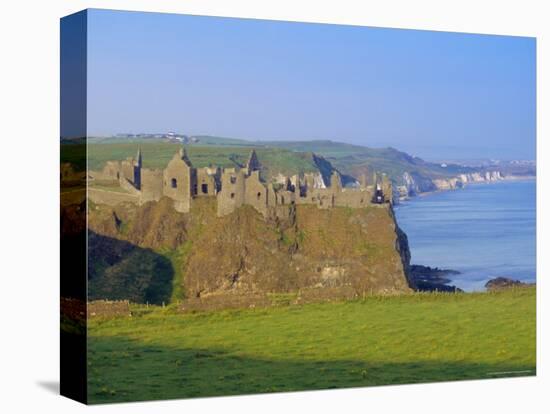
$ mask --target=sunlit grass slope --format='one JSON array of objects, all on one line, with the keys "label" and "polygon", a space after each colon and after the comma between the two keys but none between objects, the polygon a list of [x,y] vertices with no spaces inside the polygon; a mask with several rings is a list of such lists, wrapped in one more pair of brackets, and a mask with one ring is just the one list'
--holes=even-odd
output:
[{"label": "sunlit grass slope", "polygon": [[[300,153],[281,148],[243,147],[224,147],[189,145],[187,149],[189,157],[195,167],[217,166],[225,168],[238,167],[245,165],[251,150],[255,149],[268,177],[274,176],[280,173],[287,175],[291,175],[309,172],[315,172],[319,170],[312,157],[311,153]],[[122,160],[136,155],[137,148],[141,146],[143,157],[143,164],[144,168],[161,169],[165,168],[168,163],[177,151],[181,148],[181,144],[164,142],[118,142],[106,144],[90,143],[88,147],[88,168],[92,170],[100,170],[108,160]]]},{"label": "sunlit grass slope", "polygon": [[535,288],[528,288],[492,293],[460,294],[417,294],[394,297],[372,297],[360,301],[314,304],[198,314],[178,314],[169,308],[136,308],[133,317],[104,320],[91,319],[89,326],[89,399],[93,403],[332,388],[499,377],[514,375],[535,375]]}]

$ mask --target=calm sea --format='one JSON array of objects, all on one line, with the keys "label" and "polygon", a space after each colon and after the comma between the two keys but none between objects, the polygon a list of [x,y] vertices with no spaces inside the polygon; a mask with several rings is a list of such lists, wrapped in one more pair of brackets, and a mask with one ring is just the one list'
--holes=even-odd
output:
[{"label": "calm sea", "polygon": [[536,274],[536,180],[506,181],[488,184],[471,184],[460,190],[440,192],[410,199],[395,207],[398,223],[408,236],[412,258],[410,263],[457,270],[463,273],[453,276],[453,284],[467,291],[484,290],[484,285],[489,279],[500,276],[521,280],[527,282],[535,282]]}]

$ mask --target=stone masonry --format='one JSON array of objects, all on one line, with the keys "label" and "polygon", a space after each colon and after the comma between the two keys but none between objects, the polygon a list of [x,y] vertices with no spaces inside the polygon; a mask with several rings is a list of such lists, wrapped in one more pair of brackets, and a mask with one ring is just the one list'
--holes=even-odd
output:
[{"label": "stone masonry", "polygon": [[[150,170],[142,167],[142,154],[139,148],[135,159],[131,157],[123,161],[108,161],[102,171],[90,171],[88,177],[92,185],[89,194],[92,201],[114,205],[120,202],[132,202],[140,204],[150,201],[157,201],[164,196],[173,200],[175,210],[184,213],[189,212],[194,199],[198,197],[217,197],[217,216],[223,216],[231,213],[242,205],[250,205],[266,217],[271,215],[278,216],[288,214],[288,207],[300,204],[312,204],[321,209],[329,209],[333,207],[359,208],[374,204],[392,203],[392,186],[387,176],[374,173],[372,185],[367,185],[366,176],[360,177],[356,187],[350,188],[343,187],[340,175],[337,171],[333,171],[329,183],[325,183],[319,175],[311,174],[297,175],[290,177],[279,176],[269,183],[263,181],[260,177],[261,165],[256,153],[253,149],[244,168],[195,168],[189,159],[186,150],[182,147],[171,159],[164,170]],[[105,184],[100,189],[94,187],[94,182]]]}]

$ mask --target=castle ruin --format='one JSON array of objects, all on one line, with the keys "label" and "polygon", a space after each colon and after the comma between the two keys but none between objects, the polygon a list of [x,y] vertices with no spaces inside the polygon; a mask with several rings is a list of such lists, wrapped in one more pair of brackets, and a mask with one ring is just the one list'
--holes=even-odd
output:
[{"label": "castle ruin", "polygon": [[[365,174],[361,177],[354,188],[343,187],[340,174],[336,171],[332,172],[329,183],[325,183],[321,175],[310,173],[288,177],[280,175],[272,182],[266,182],[260,178],[261,165],[256,153],[253,149],[244,168],[193,167],[185,148],[181,148],[169,162],[164,170],[158,170],[143,168],[141,149],[137,150],[137,156],[121,161],[108,161],[102,171],[89,171],[88,178],[93,184],[89,188],[89,198],[94,202],[114,205],[124,202],[131,202],[141,204],[151,201],[157,201],[164,196],[173,200],[175,210],[184,213],[189,212],[194,199],[201,197],[217,197],[217,216],[228,215],[241,206],[250,205],[265,217],[272,215],[279,216],[287,214],[289,206],[304,204],[316,205],[319,209],[329,209],[333,207],[363,208],[369,205],[392,203],[392,187],[387,175],[374,174],[372,184],[368,186]],[[93,182],[106,184],[103,186],[94,186]]]}]

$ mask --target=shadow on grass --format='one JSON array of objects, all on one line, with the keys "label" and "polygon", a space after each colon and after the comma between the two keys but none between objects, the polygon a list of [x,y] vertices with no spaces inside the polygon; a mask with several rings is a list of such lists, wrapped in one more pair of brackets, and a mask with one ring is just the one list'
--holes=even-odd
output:
[{"label": "shadow on grass", "polygon": [[495,364],[449,361],[427,361],[405,362],[349,360],[311,360],[305,354],[303,359],[274,360],[251,357],[221,350],[174,348],[144,345],[126,338],[116,337],[93,337],[89,339],[88,369],[89,403],[104,403],[262,393],[313,390],[431,382],[497,378],[535,375],[535,365],[507,363]]},{"label": "shadow on grass", "polygon": [[105,236],[89,230],[88,235],[88,300],[106,299],[111,300],[128,300],[135,303],[150,303],[159,305],[164,302],[168,303],[172,293],[172,280],[174,276],[174,270],[170,260],[150,249],[140,247],[127,241]]}]

